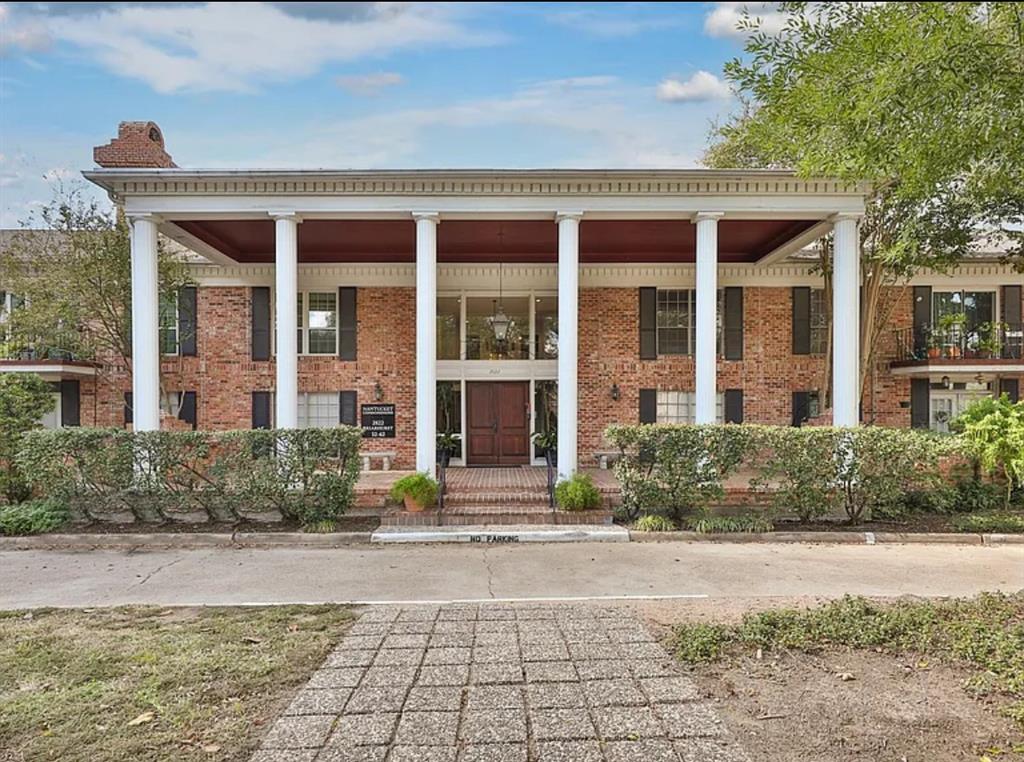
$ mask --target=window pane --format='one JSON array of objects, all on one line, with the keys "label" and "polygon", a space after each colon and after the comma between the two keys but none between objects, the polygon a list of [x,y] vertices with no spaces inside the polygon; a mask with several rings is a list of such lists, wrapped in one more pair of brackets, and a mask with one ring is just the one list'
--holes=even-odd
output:
[{"label": "window pane", "polygon": [[437,359],[456,360],[460,359],[460,339],[459,330],[461,303],[460,297],[438,297],[437,302]]},{"label": "window pane", "polygon": [[826,354],[828,345],[828,307],[824,289],[812,289],[810,293],[810,354]]},{"label": "window pane", "polygon": [[558,354],[558,320],[557,297],[553,296],[536,297],[535,306],[535,328],[536,332],[534,357],[538,359],[556,359]]},{"label": "window pane", "polygon": [[158,308],[159,318],[159,341],[161,354],[178,354],[178,326],[177,303],[176,295],[161,295]]},{"label": "window pane", "polygon": [[460,435],[457,446],[452,455],[453,458],[462,458],[461,385],[456,381],[439,381],[436,388],[436,410],[437,430],[438,434],[448,433]]},{"label": "window pane", "polygon": [[338,393],[329,392],[325,393],[308,393],[299,395],[299,428],[333,428],[339,424],[340,412],[339,408],[340,402]]},{"label": "window pane", "polygon": [[332,292],[327,293],[308,293],[308,354],[332,354],[336,352],[337,293]]},{"label": "window pane", "polygon": [[497,298],[485,297],[469,297],[467,301],[466,334],[466,359],[476,360],[517,359],[529,359],[529,304],[528,297],[505,297],[500,305],[510,321],[505,339],[500,341],[496,338],[493,323],[493,318],[499,306]]},{"label": "window pane", "polygon": [[983,323],[992,322],[993,318],[993,292],[965,292],[963,300],[964,311],[967,316],[966,326],[968,330],[973,330]]},{"label": "window pane", "polygon": [[[549,431],[557,431],[557,381],[551,380],[535,381],[535,397],[534,404],[535,418],[534,427],[537,434]],[[534,456],[538,458],[544,457],[544,453],[534,445]]]},{"label": "window pane", "polygon": [[657,333],[659,354],[693,354],[693,290],[659,290],[657,304]]},{"label": "window pane", "polygon": [[[693,424],[695,420],[695,392],[667,390],[669,391],[657,391],[657,423],[684,424]],[[724,423],[724,393],[716,393],[716,423]]]}]

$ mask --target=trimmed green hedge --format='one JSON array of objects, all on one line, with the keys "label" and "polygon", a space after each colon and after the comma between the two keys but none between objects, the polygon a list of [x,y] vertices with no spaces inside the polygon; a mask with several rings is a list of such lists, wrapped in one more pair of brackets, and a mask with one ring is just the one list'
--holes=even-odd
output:
[{"label": "trimmed green hedge", "polygon": [[331,429],[158,432],[129,432],[118,429],[73,428],[26,433],[18,457],[19,467],[27,474],[37,494],[61,500],[93,519],[129,511],[138,520],[174,520],[203,511],[210,520],[239,520],[243,513],[279,512],[284,518],[297,520],[308,530],[329,530],[354,501],[354,486],[359,474],[361,429],[343,426]]},{"label": "trimmed green hedge", "polygon": [[742,425],[656,425],[610,426],[605,433],[609,441],[624,453],[614,467],[622,487],[623,508],[631,518],[645,512],[663,512],[679,517],[688,512],[699,511],[725,496],[724,482],[741,468],[753,471],[750,488],[769,495],[773,511],[795,513],[802,521],[843,510],[852,524],[893,507],[909,492],[934,489],[941,484],[940,462],[943,456],[957,454],[962,446],[958,439],[915,430],[874,427],[843,428]]}]

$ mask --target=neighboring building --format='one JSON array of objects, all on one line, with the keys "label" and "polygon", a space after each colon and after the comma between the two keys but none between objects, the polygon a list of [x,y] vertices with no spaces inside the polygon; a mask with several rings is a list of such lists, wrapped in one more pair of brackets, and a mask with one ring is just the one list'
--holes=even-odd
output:
[{"label": "neighboring building", "polygon": [[[607,424],[665,421],[877,424],[939,428],[974,396],[1003,391],[1017,398],[1023,373],[1021,275],[993,258],[977,257],[951,275],[925,273],[885,296],[896,304],[861,400],[857,390],[859,293],[857,217],[863,212],[864,189],[828,179],[802,180],[787,172],[702,170],[451,170],[373,171],[191,170],[174,167],[155,124],[122,125],[122,137],[96,152],[101,168],[84,173],[123,206],[133,225],[135,376],[115,387],[81,378],[81,423],[123,425],[131,409],[136,428],[161,426],[161,408],[177,411],[177,424],[222,429],[256,426],[331,426],[340,421],[374,429],[365,449],[394,452],[395,468],[433,468],[435,430],[463,433],[462,464],[510,465],[535,462],[531,433],[557,426],[560,473],[593,463]],[[176,304],[157,305],[155,263],[158,232],[205,257],[191,267],[198,287],[183,289]],[[835,230],[833,407],[824,411],[820,392],[828,363],[827,300],[813,262],[796,253]],[[65,364],[45,370],[59,381],[75,372]],[[964,323],[943,316],[963,312]]]}]

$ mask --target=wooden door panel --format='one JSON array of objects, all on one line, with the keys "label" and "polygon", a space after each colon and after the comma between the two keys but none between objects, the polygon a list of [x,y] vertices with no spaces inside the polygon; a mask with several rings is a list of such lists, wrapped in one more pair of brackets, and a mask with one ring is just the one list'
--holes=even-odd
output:
[{"label": "wooden door panel", "polygon": [[528,383],[524,382],[502,383],[498,392],[498,406],[499,440],[502,463],[515,464],[527,463],[529,458],[529,446]]},{"label": "wooden door panel", "polygon": [[468,440],[467,463],[471,465],[482,465],[497,464],[499,456],[497,437],[496,398],[494,385],[489,383],[467,383],[467,416]]},{"label": "wooden door panel", "polygon": [[529,462],[529,410],[528,406],[529,382],[467,382],[467,428],[468,438],[467,465],[521,465]]}]

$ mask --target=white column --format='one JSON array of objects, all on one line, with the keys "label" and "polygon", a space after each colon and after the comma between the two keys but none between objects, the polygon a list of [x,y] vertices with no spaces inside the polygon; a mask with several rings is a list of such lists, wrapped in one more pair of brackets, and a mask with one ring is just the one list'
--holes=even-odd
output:
[{"label": "white column", "polygon": [[579,226],[582,212],[561,212],[556,217],[558,228],[558,294],[557,427],[557,469],[560,480],[571,476],[577,469],[578,385],[578,302],[579,280]]},{"label": "white column", "polygon": [[159,373],[160,367],[158,313],[159,298],[158,283],[157,222],[151,215],[137,215],[132,217],[131,254],[132,324],[132,350],[133,430],[138,431],[157,431],[160,427],[160,388]]},{"label": "white column", "polygon": [[413,214],[416,224],[416,469],[434,476],[436,469],[436,373],[437,229],[439,214],[430,212],[418,212]]},{"label": "white column", "polygon": [[834,222],[833,308],[833,426],[858,426],[860,397],[860,257],[858,218],[851,216],[838,216]]},{"label": "white column", "polygon": [[697,213],[693,218],[696,225],[696,290],[695,349],[695,422],[699,424],[712,424],[716,422],[717,367],[717,291],[718,219],[723,216],[720,212]]},{"label": "white column", "polygon": [[300,220],[294,212],[284,213],[270,213],[275,221],[275,304],[276,326],[276,367],[275,428],[296,428],[298,424],[298,401],[297,282],[297,226]]}]

